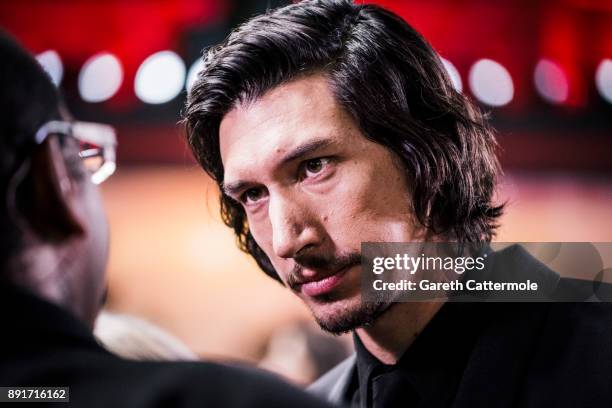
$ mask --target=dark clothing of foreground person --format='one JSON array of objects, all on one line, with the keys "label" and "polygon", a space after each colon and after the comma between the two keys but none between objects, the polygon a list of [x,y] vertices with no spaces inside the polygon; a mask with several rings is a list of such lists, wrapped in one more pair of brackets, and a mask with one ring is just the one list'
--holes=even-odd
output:
[{"label": "dark clothing of foreground person", "polygon": [[[356,353],[330,371],[311,386],[311,391],[332,401],[358,407],[609,407],[612,400],[610,381],[612,370],[612,324],[601,324],[612,321],[612,304],[607,302],[595,303],[551,302],[511,303],[498,302],[486,303],[447,302],[433,318],[395,365],[385,365],[368,352],[359,339],[355,336]],[[511,269],[518,280],[528,276],[542,285],[555,285],[555,297],[559,299],[586,299],[593,295],[593,282],[559,278],[558,274],[547,268],[517,245],[496,254],[495,264],[501,267],[487,277],[501,282]],[[609,285],[598,290],[610,293]]]},{"label": "dark clothing of foreground person", "polygon": [[[0,343],[0,386],[19,386],[70,387],[69,393],[70,403],[54,403],[59,407],[283,407],[324,407],[328,405],[272,376],[248,368],[232,367],[211,363],[134,362],[122,359],[110,353],[97,344],[89,328],[61,308],[8,283],[0,283],[0,318],[3,328]],[[39,406],[50,406],[46,403]]]},{"label": "dark clothing of foreground person", "polygon": [[[58,91],[36,60],[0,30],[0,202],[0,321],[2,328],[0,339],[0,387],[69,387],[70,404],[56,402],[59,407],[295,407],[325,407],[325,403],[267,374],[251,369],[235,368],[209,363],[150,363],[123,360],[102,349],[95,341],[91,329],[103,302],[108,248],[108,230],[99,193],[95,185],[107,179],[114,171],[116,138],[113,129],[106,125],[71,121],[60,107]],[[3,388],[4,397],[15,396]],[[88,166],[93,157],[95,166]]]}]

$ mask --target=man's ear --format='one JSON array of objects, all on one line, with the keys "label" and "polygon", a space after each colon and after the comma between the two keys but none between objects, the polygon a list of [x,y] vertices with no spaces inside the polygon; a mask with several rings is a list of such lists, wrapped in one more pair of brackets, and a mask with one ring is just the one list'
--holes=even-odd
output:
[{"label": "man's ear", "polygon": [[56,241],[61,241],[74,236],[83,235],[87,229],[83,219],[79,216],[80,194],[75,181],[67,168],[66,163],[58,137],[50,136],[37,148],[31,159],[31,163],[27,180],[29,196],[27,206],[29,210],[28,219],[36,234],[49,240]]}]

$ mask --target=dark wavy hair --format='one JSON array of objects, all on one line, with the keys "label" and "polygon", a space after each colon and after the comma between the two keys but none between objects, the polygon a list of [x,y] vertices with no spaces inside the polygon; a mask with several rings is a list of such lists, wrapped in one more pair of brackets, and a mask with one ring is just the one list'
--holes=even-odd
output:
[{"label": "dark wavy hair", "polygon": [[[204,58],[204,67],[189,94],[184,115],[188,142],[202,168],[221,186],[224,175],[219,146],[219,126],[224,115],[239,103],[255,100],[271,89],[289,81],[312,74],[325,74],[338,102],[357,122],[365,137],[384,146],[401,158],[409,180],[412,197],[411,207],[417,221],[435,235],[462,242],[489,242],[494,235],[504,205],[493,205],[492,198],[500,168],[495,152],[497,146],[493,132],[482,113],[464,96],[454,89],[438,55],[422,36],[397,15],[375,5],[358,5],[346,0],[315,0],[296,3],[256,16],[233,31],[223,43],[210,49]],[[245,213],[241,205],[223,193],[221,188],[221,213],[223,221],[234,230],[240,248],[251,255],[268,275],[278,279],[272,264],[250,233]]]},{"label": "dark wavy hair", "polygon": [[[37,61],[10,36],[0,28],[0,108],[0,271],[6,268],[6,262],[22,248],[22,236],[8,208],[7,197],[9,184],[17,169],[32,147],[37,129],[50,119],[59,119],[59,95],[50,78]],[[19,203],[25,205],[31,201],[25,190],[20,192]]]}]

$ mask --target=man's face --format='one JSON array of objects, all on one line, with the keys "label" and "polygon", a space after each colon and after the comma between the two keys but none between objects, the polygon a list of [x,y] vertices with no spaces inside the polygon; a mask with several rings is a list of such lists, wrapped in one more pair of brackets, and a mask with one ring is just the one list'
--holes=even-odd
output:
[{"label": "man's face", "polygon": [[109,255],[109,228],[99,189],[89,180],[89,173],[87,179],[83,181],[83,196],[86,212],[89,222],[86,240],[87,250],[89,255],[86,270],[86,275],[82,276],[83,280],[83,287],[87,288],[86,294],[88,291],[91,299],[87,304],[91,307],[91,316],[95,319],[102,306],[103,298],[106,287],[105,273]]},{"label": "man's face", "polygon": [[360,248],[362,242],[404,242],[413,240],[417,233],[410,209],[410,198],[407,181],[398,157],[382,146],[366,139],[351,116],[337,103],[324,75],[313,75],[278,86],[253,103],[241,104],[225,115],[220,126],[220,149],[225,172],[223,183],[225,192],[243,205],[253,237],[269,258],[282,280],[309,306],[318,322],[325,329],[335,333],[350,330],[373,319],[385,309],[386,305],[362,304],[360,290],[361,285]]},{"label": "man's face", "polygon": [[69,193],[73,211],[81,224],[85,229],[85,233],[77,239],[73,239],[68,244],[72,251],[71,262],[65,275],[71,288],[73,306],[81,318],[92,325],[102,305],[102,300],[105,289],[105,271],[108,259],[109,229],[99,190],[90,180],[91,174],[84,168],[78,155],[78,143],[72,139],[68,139],[64,154],[64,159],[72,162],[76,161],[78,168],[70,171],[77,171],[83,175],[79,178],[71,174],[72,188]]}]

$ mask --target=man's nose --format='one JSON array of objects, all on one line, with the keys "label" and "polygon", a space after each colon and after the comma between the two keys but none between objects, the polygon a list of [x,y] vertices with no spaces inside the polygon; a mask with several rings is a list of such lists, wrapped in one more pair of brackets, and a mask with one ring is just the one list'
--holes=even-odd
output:
[{"label": "man's nose", "polygon": [[312,218],[311,210],[306,203],[300,202],[293,197],[275,197],[270,199],[268,210],[272,228],[273,248],[274,252],[278,257],[285,258],[292,258],[302,249],[308,246],[319,244],[320,238],[316,224]]}]

